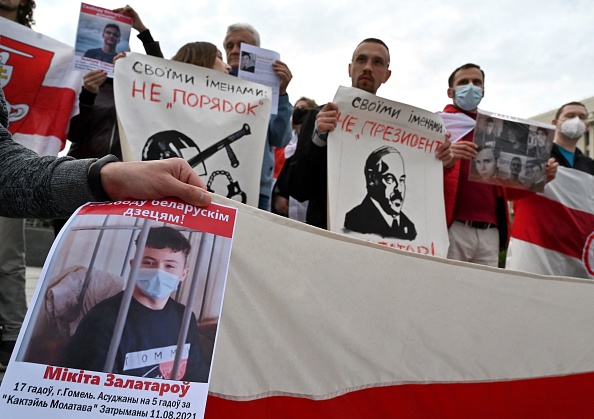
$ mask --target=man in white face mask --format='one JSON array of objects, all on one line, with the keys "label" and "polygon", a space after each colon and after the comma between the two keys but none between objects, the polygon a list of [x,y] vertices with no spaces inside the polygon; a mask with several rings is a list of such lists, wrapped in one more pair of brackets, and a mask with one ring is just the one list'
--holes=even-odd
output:
[{"label": "man in white face mask", "polygon": [[[171,294],[188,275],[187,258],[192,247],[186,237],[176,229],[169,227],[152,228],[149,232],[129,309],[117,352],[113,370],[108,372],[137,376],[200,382],[207,382],[209,368],[203,357],[199,344],[199,334],[195,315],[192,313],[183,352],[181,365],[177,377],[172,377],[172,369],[185,306],[170,298]],[[117,317],[124,293],[123,291],[99,303],[88,312],[79,325],[64,354],[61,366],[87,370],[103,371]]]},{"label": "man in white face mask", "polygon": [[[592,188],[594,172],[594,160],[583,153],[576,145],[588,127],[586,106],[579,102],[570,102],[559,108],[552,123],[557,125],[551,155],[561,167],[558,175],[545,191],[545,196],[533,194],[514,203],[515,219],[513,229],[513,239],[508,249],[506,267],[511,269],[547,275],[566,276],[590,279],[594,277],[592,266],[594,247],[591,243],[590,238],[594,227],[587,214],[592,213]],[[547,242],[540,239],[545,237],[550,239]]]},{"label": "man in white face mask", "polygon": [[562,106],[557,112],[555,118],[552,122],[556,127],[553,149],[551,155],[558,161],[561,166],[573,168],[594,175],[594,160],[583,154],[581,150],[577,147],[578,140],[583,136],[588,127],[587,117],[588,113],[585,105],[579,102],[571,102]]}]

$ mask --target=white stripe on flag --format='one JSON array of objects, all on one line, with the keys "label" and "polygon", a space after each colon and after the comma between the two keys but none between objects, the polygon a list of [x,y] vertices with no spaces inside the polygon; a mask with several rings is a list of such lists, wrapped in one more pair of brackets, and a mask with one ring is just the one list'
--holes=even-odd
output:
[{"label": "white stripe on flag", "polygon": [[571,208],[594,213],[594,176],[577,170],[563,167],[559,167],[557,172],[556,179],[545,185],[544,196],[552,200],[559,202],[568,207]]},{"label": "white stripe on flag", "polygon": [[587,272],[582,261],[559,252],[553,251],[519,239],[511,238],[507,252],[506,269],[523,271],[546,275],[567,276],[579,278],[594,278],[594,277]]},{"label": "white stripe on flag", "polygon": [[591,349],[594,338],[594,283],[586,280],[546,278],[402,252],[314,228],[217,197],[219,202],[239,207],[233,248],[210,390],[211,394],[234,400],[245,400],[281,394],[302,395],[312,399],[325,399],[356,389],[402,383],[475,382],[566,375],[594,370],[594,358]]}]

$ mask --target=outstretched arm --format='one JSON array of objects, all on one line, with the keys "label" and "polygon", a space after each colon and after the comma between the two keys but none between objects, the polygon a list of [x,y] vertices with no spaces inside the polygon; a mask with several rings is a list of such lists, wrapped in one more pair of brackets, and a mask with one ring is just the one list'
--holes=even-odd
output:
[{"label": "outstretched arm", "polygon": [[177,197],[192,205],[199,206],[205,206],[211,202],[211,198],[202,179],[196,174],[185,160],[180,158],[138,162],[122,162],[106,164],[100,171],[102,187],[108,196],[114,201],[134,199],[157,199],[169,197]]}]

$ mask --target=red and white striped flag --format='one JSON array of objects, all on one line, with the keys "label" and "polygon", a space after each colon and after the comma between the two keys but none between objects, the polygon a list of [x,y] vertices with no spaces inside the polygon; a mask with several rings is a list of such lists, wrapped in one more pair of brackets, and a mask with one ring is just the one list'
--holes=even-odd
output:
[{"label": "red and white striped flag", "polygon": [[297,223],[240,204],[206,411],[206,418],[409,418],[594,417],[592,390],[594,383],[594,326],[594,282],[580,279],[557,278],[497,269],[398,251]]},{"label": "red and white striped flag", "polygon": [[0,32],[0,85],[4,91],[8,103],[9,117],[9,129],[16,141],[42,155],[55,155],[64,147],[70,118],[73,114],[73,107],[77,105],[76,97],[82,83],[82,74],[73,68],[73,48],[7,19],[1,19]]},{"label": "red and white striped flag", "polygon": [[506,268],[548,275],[568,276],[594,279],[594,175],[560,166],[555,180],[547,184],[543,193],[531,195],[514,203],[514,219],[510,244],[508,250]]}]

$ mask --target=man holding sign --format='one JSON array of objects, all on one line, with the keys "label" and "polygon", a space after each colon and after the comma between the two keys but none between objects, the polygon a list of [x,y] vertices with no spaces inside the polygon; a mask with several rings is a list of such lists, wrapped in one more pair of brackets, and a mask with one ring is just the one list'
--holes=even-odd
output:
[{"label": "man holding sign", "polygon": [[[269,211],[273,184],[274,154],[274,147],[283,148],[288,144],[291,138],[291,127],[290,120],[293,110],[286,90],[292,78],[291,72],[286,64],[280,61],[276,61],[271,65],[274,71],[280,79],[278,113],[270,118],[260,180],[260,194],[258,208]],[[240,57],[241,43],[260,46],[260,37],[258,33],[251,25],[238,23],[228,27],[226,36],[223,43],[227,58],[227,62],[231,67],[230,75],[237,76],[240,63]]]},{"label": "man holding sign", "polygon": [[[24,230],[25,220],[21,218],[8,218],[0,217],[0,364],[6,367],[12,353],[19,332],[26,313],[25,274],[25,234]],[[33,18],[34,0],[14,1],[0,1],[0,20],[7,19],[30,28],[34,22]],[[0,70],[6,71],[2,66],[0,60]],[[4,96],[2,92],[2,101]]]},{"label": "man holding sign", "polygon": [[[467,63],[455,69],[449,77],[447,95],[453,102],[444,108],[443,114],[446,125],[462,121],[467,125],[467,129],[462,131],[459,138],[454,138],[452,148],[454,159],[445,166],[444,179],[444,195],[450,245],[447,258],[491,266],[498,266],[499,250],[506,246],[509,236],[509,221],[507,199],[517,199],[527,195],[521,191],[469,180],[471,165],[470,160],[478,155],[477,147],[482,146],[483,135],[477,134],[479,144],[474,142],[474,128],[478,107],[484,95],[484,72],[477,64]],[[557,164],[553,160],[549,160],[546,171],[548,182],[555,177]],[[486,142],[485,147],[490,147]]]},{"label": "man holding sign", "polygon": [[[330,103],[309,113],[303,123],[299,136],[297,150],[290,167],[289,191],[291,195],[300,201],[310,200],[306,218],[306,223],[322,228],[327,229],[327,141],[328,133],[333,131],[337,128],[339,113],[338,105]],[[389,48],[381,39],[367,38],[358,45],[353,54],[351,62],[348,66],[348,70],[352,86],[370,93],[375,94],[381,85],[391,77]],[[450,159],[450,143],[447,141],[437,149],[437,157],[441,160]],[[412,238],[412,228],[408,233]]]},{"label": "man holding sign", "polygon": [[[304,122],[300,133],[297,149],[291,165],[291,171],[289,183],[289,190],[291,195],[300,201],[310,200],[306,218],[307,224],[327,229],[327,183],[326,179],[327,167],[327,141],[328,133],[334,131],[337,125],[339,111],[337,106],[331,102],[309,113]],[[375,38],[366,38],[356,48],[347,69],[352,82],[352,87],[356,87],[375,95],[381,85],[391,77],[389,49],[383,41]]]}]

